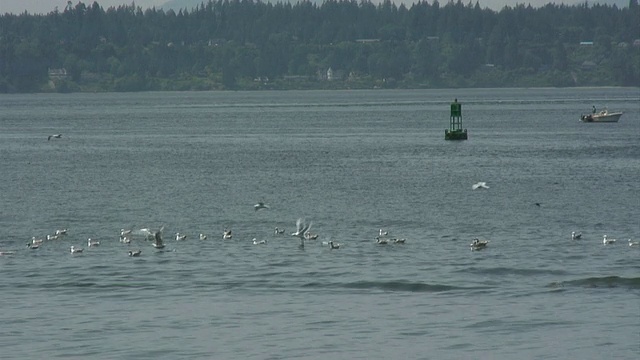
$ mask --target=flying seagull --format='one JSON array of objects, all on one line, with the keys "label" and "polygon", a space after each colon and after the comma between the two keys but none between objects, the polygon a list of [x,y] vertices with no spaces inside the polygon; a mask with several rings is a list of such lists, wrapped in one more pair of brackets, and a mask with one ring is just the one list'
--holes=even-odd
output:
[{"label": "flying seagull", "polygon": [[62,136],[62,134],[52,134],[54,135],[49,135],[48,137],[48,141],[52,139],[53,138],[55,138],[60,139]]},{"label": "flying seagull", "polygon": [[486,182],[479,182],[477,183],[472,185],[472,189],[474,190],[479,189],[489,189],[489,186],[486,185]]},{"label": "flying seagull", "polygon": [[261,209],[269,209],[269,206],[263,202],[258,202],[258,203],[254,205],[254,210],[257,211]]}]

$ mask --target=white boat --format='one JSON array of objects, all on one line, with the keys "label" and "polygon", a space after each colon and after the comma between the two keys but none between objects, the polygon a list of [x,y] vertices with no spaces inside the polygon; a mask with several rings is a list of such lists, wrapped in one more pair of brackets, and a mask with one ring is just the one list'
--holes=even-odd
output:
[{"label": "white boat", "polygon": [[623,114],[623,112],[610,112],[606,109],[599,112],[594,113],[590,114],[582,114],[580,120],[584,122],[617,122]]}]

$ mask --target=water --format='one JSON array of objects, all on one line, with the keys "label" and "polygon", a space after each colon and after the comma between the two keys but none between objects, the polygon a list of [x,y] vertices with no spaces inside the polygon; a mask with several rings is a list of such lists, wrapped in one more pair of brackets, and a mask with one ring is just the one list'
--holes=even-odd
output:
[{"label": "water", "polygon": [[[3,359],[196,359],[505,359],[637,359],[640,355],[640,247],[628,247],[627,238],[640,239],[638,208],[640,201],[640,91],[636,88],[586,89],[506,89],[407,91],[211,92],[187,93],[1,95],[0,100],[0,225],[4,230],[0,250],[16,253],[0,257],[0,345]],[[463,120],[470,133],[468,142],[444,142],[449,104],[456,96],[463,105]],[[120,228],[158,228],[163,225],[167,249],[158,252],[138,234],[129,246],[118,242]],[[626,112],[617,124],[584,124],[577,120],[594,105]],[[319,237],[301,249],[291,236],[297,217],[305,217]],[[61,228],[69,228],[67,237],[46,242],[36,251],[24,247],[33,236],[43,237]],[[376,245],[374,238],[381,227],[408,241],[403,245]],[[470,251],[469,243],[475,237],[491,240],[487,250]],[[618,239],[617,245],[603,246],[603,233]],[[330,239],[343,244],[337,251],[320,244]],[[263,200],[272,208],[255,212],[252,205]],[[233,240],[221,240],[224,227],[234,230]],[[486,181],[490,189],[470,190],[477,181]],[[582,241],[570,241],[571,230],[583,232]],[[171,239],[177,231],[189,235],[183,243]],[[143,249],[139,259],[126,256],[129,249]],[[101,246],[86,248],[88,237],[101,240]],[[84,254],[71,255],[70,245],[85,247]],[[252,238],[268,240],[267,246],[252,246]],[[287,236],[274,236],[274,227],[286,228]],[[47,141],[48,134],[63,133],[63,138]],[[198,233],[207,233],[209,240],[198,241]]]}]

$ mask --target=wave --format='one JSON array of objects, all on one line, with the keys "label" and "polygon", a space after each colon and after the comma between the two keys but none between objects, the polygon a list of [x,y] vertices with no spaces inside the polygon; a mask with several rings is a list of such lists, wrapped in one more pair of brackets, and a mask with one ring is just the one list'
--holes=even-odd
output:
[{"label": "wave", "polygon": [[463,290],[467,290],[480,289],[476,287],[461,287],[442,284],[429,284],[418,282],[396,281],[355,281],[357,282],[341,283],[322,283],[314,282],[305,284],[303,287],[308,288],[340,288],[366,290],[370,289],[395,292],[425,292],[430,293]]},{"label": "wave", "polygon": [[570,286],[592,288],[617,288],[640,289],[640,277],[628,278],[616,276],[608,276],[606,277],[592,277],[561,282],[554,282],[547,285],[547,287],[553,287],[553,288]]},{"label": "wave", "polygon": [[472,273],[476,274],[480,273],[498,275],[521,275],[525,276],[530,275],[540,275],[544,274],[555,275],[565,275],[568,273],[564,270],[544,269],[533,269],[517,268],[505,267],[483,268],[472,267],[464,269],[456,271],[459,272]]}]

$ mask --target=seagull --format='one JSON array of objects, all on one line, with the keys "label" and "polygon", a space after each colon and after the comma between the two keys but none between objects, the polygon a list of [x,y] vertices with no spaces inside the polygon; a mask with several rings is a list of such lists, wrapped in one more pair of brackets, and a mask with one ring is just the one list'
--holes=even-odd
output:
[{"label": "seagull", "polygon": [[32,242],[31,240],[32,245],[39,245],[43,243],[43,240],[41,239],[37,239],[34,237],[32,237]]},{"label": "seagull", "polygon": [[285,229],[280,229],[277,227],[275,227],[274,234],[277,235],[281,235],[285,233]]},{"label": "seagull", "polygon": [[310,230],[312,223],[306,224],[306,221],[302,218],[298,218],[296,224],[296,232],[292,233],[291,232],[291,236],[294,236],[299,238],[301,242],[300,247],[304,247],[305,234]]},{"label": "seagull", "polygon": [[55,138],[60,139],[62,136],[62,134],[52,134],[54,135],[49,135],[48,137],[48,141],[52,139],[53,138]]},{"label": "seagull", "polygon": [[120,242],[127,244],[129,244],[131,241],[131,239],[129,235],[121,235],[120,238]]},{"label": "seagull", "polygon": [[407,239],[401,238],[403,239],[392,239],[393,243],[400,244],[404,244],[406,240]]},{"label": "seagull", "polygon": [[640,245],[640,242],[638,241],[632,241],[632,239],[628,239],[629,246],[636,246]]},{"label": "seagull", "polygon": [[137,250],[133,251],[128,251],[128,255],[133,257],[137,257],[140,256],[141,252],[141,250]]},{"label": "seagull", "polygon": [[15,251],[0,251],[0,256],[7,255],[14,255],[15,253]]},{"label": "seagull", "polygon": [[616,241],[616,239],[608,239],[606,234],[605,236],[604,234],[603,239],[603,244],[605,245],[610,244],[614,244]]},{"label": "seagull", "polygon": [[575,231],[571,233],[572,240],[576,240],[581,239],[582,234],[580,233],[576,233]]},{"label": "seagull", "polygon": [[338,243],[334,243],[333,241],[329,241],[329,243],[328,243],[330,247],[330,249],[338,249],[340,248],[340,244]]},{"label": "seagull", "polygon": [[257,211],[261,209],[269,209],[269,206],[267,205],[263,202],[258,202],[258,203],[254,205],[254,210]]},{"label": "seagull", "polygon": [[37,243],[35,244],[31,243],[27,243],[27,247],[33,250],[38,249],[40,246],[41,245]]},{"label": "seagull", "polygon": [[227,229],[224,229],[223,232],[223,239],[231,239],[232,237],[232,231]]},{"label": "seagull", "polygon": [[56,240],[58,239],[58,235],[47,235],[46,238],[48,240]]},{"label": "seagull", "polygon": [[489,189],[489,186],[486,185],[486,182],[479,182],[477,183],[472,185],[472,189],[475,190],[480,188],[481,189]]},{"label": "seagull", "polygon": [[179,241],[186,240],[187,236],[188,235],[181,235],[180,233],[176,233],[176,241]]},{"label": "seagull", "polygon": [[478,238],[474,238],[471,244],[470,245],[473,251],[474,250],[485,249],[489,242],[488,240],[479,240]]},{"label": "seagull", "polygon": [[388,239],[379,237],[376,237],[376,243],[379,244],[388,244]]},{"label": "seagull", "polygon": [[[131,235],[132,231],[131,229],[121,229],[120,234],[121,237],[128,235]],[[149,230],[147,229],[142,229],[143,233],[144,231],[145,230]]]},{"label": "seagull", "polygon": [[259,241],[255,238],[253,238],[253,245],[263,245],[267,244],[267,241],[265,240],[261,240]]},{"label": "seagull", "polygon": [[207,236],[205,234],[201,233],[199,235],[199,239],[202,240],[206,240],[207,238]]},{"label": "seagull", "polygon": [[159,231],[155,233],[154,241],[152,244],[155,248],[160,249],[164,248],[165,246],[162,239],[161,232]]},{"label": "seagull", "polygon": [[317,239],[319,235],[317,234],[313,234],[309,232],[305,233],[305,239],[310,240],[315,240]]},{"label": "seagull", "polygon": [[66,229],[59,229],[57,230],[56,230],[55,234],[56,236],[67,235],[68,230]]},{"label": "seagull", "polygon": [[88,247],[97,246],[101,245],[99,244],[101,243],[97,240],[96,240],[89,238],[87,242],[88,242]]},{"label": "seagull", "polygon": [[83,249],[81,248],[76,248],[75,246],[71,246],[70,248],[70,252],[73,253],[82,253],[83,251]]},{"label": "seagull", "polygon": [[384,236],[388,235],[388,231],[384,231],[383,229],[379,229],[379,236]]}]

